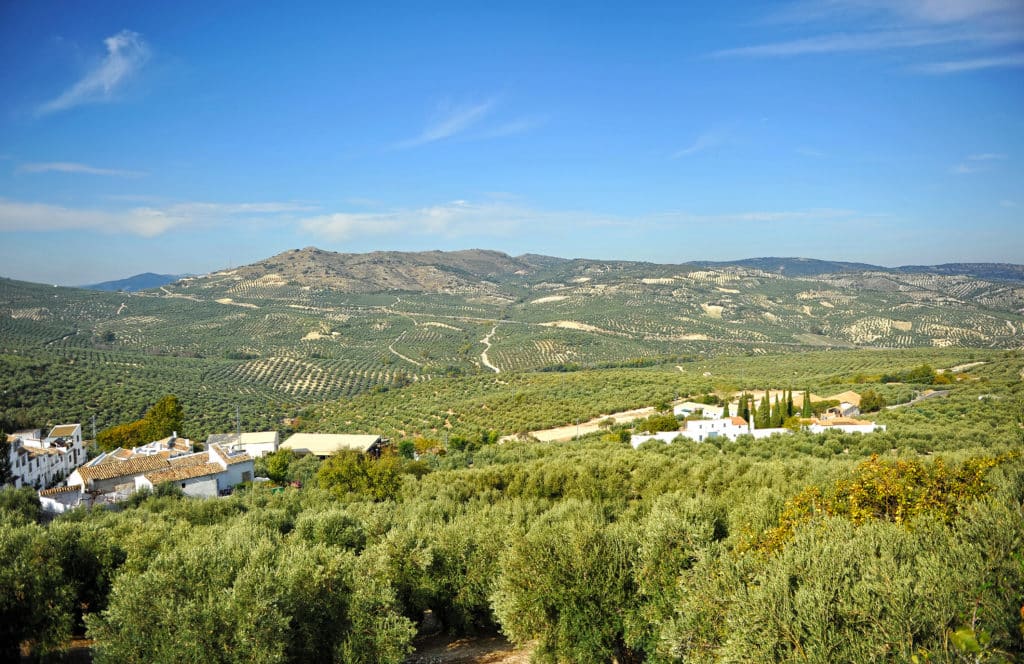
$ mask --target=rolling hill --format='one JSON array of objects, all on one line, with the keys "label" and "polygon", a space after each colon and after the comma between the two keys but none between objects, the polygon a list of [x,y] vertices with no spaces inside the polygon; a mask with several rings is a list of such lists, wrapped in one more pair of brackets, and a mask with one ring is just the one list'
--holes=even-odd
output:
[{"label": "rolling hill", "polygon": [[[691,359],[828,349],[1016,348],[1024,344],[1024,284],[934,271],[908,271],[806,261],[811,273],[795,275],[787,259],[756,259],[743,265],[677,265],[509,255],[491,251],[343,254],[310,248],[288,251],[250,265],[179,280],[152,290],[112,293],[0,280],[0,414],[25,419],[81,419],[98,412],[101,425],[138,417],[139,410],[169,391],[196,405],[195,426],[231,429],[236,404],[251,426],[267,426],[311,404],[458,375],[677,364]],[[974,273],[1012,274],[1014,266],[972,267]]]}]

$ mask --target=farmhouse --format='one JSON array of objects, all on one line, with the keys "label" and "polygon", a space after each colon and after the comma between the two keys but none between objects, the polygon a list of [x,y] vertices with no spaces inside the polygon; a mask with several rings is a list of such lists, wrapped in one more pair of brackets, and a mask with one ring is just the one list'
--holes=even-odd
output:
[{"label": "farmhouse", "polygon": [[380,456],[384,440],[380,435],[326,434],[304,433],[298,433],[293,435],[281,444],[281,449],[289,449],[300,454],[311,454],[322,459],[342,451],[355,451],[376,457]]},{"label": "farmhouse", "polygon": [[44,438],[41,429],[17,432],[7,436],[8,447],[7,451],[12,477],[12,482],[15,487],[30,486],[39,489],[61,482],[72,470],[86,459],[86,453],[82,443],[81,428],[80,424],[64,424],[53,427]]},{"label": "farmhouse", "polygon": [[[125,453],[123,449],[103,454],[77,469],[68,479],[68,487],[77,487],[80,494],[80,502],[91,504],[98,502],[112,503],[126,498],[142,487],[150,489],[165,483],[177,484],[187,496],[213,497],[228,491],[239,484],[253,479],[253,458],[243,451],[229,451],[214,443],[206,451],[187,454],[174,454],[168,449],[153,453]],[[45,496],[51,502],[56,500],[66,505],[74,501],[72,497],[54,492]],[[51,509],[57,510],[56,505],[50,505]]]},{"label": "farmhouse", "polygon": [[211,434],[206,441],[207,447],[216,443],[225,449],[234,451],[241,450],[253,457],[257,458],[277,451],[279,446],[279,434],[275,431],[265,431],[263,432],[244,432],[240,434],[235,433]]},{"label": "farmhouse", "polygon": [[886,425],[876,423],[868,421],[855,419],[850,417],[843,417],[838,416],[822,419],[812,418],[807,426],[807,430],[813,433],[821,433],[829,431],[840,431],[846,433],[870,433],[876,431],[886,431]]}]

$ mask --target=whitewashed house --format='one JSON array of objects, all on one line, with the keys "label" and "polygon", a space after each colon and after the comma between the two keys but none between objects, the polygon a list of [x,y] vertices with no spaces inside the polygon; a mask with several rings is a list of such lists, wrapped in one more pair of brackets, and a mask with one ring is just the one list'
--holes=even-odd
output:
[{"label": "whitewashed house", "polygon": [[53,427],[44,438],[40,429],[17,432],[7,436],[9,460],[14,487],[29,486],[42,489],[61,482],[80,464],[86,460],[87,455],[83,445],[80,424],[64,424]]},{"label": "whitewashed house", "polygon": [[252,457],[242,451],[229,451],[215,444],[205,451],[187,454],[174,454],[168,449],[153,453],[134,453],[118,450],[101,455],[76,470],[68,479],[69,486],[77,486],[89,504],[100,502],[112,503],[124,499],[141,488],[152,489],[161,484],[172,483],[178,485],[187,496],[217,497],[244,482],[252,481],[254,473]]},{"label": "whitewashed house", "polygon": [[657,434],[640,434],[631,436],[631,445],[635,448],[649,440],[659,440],[669,443],[679,436],[698,442],[704,442],[719,438],[735,441],[740,435],[750,435],[757,439],[766,438],[776,434],[791,434],[791,430],[784,428],[774,428],[758,429],[741,417],[734,416],[726,418],[684,421],[682,429],[672,432],[661,432]]}]

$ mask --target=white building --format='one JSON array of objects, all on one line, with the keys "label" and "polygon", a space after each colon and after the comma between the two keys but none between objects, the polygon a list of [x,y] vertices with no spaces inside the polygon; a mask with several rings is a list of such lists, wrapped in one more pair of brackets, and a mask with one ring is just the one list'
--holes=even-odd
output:
[{"label": "white building", "polygon": [[310,454],[323,458],[345,451],[354,451],[373,456],[380,456],[383,438],[379,435],[330,434],[296,433],[281,444],[281,449],[289,449],[300,454]]},{"label": "white building", "polygon": [[[76,470],[68,479],[68,487],[76,487],[85,503],[110,503],[122,500],[141,488],[152,489],[161,484],[173,483],[178,485],[187,496],[215,497],[244,482],[253,481],[253,458],[243,451],[231,452],[214,443],[208,450],[196,453],[172,455],[170,450],[149,454],[132,454],[120,449],[101,455]],[[72,502],[70,497],[62,496],[64,504]],[[56,499],[48,494],[51,501]]]},{"label": "white building", "polygon": [[[630,441],[633,448],[647,441],[654,440],[670,443],[678,437],[683,437],[699,443],[719,438],[724,438],[734,442],[740,435],[750,435],[757,439],[767,438],[775,434],[786,435],[793,433],[789,428],[770,428],[758,429],[740,417],[734,417],[709,420],[686,420],[683,427],[677,431],[632,435]],[[827,431],[841,431],[845,433],[868,433],[885,430],[886,426],[871,422],[846,418],[833,418],[824,420],[814,419],[804,428],[812,433],[821,433]]]},{"label": "white building", "polygon": [[254,458],[258,458],[277,451],[279,446],[279,434],[275,431],[265,431],[263,432],[250,432],[222,434],[211,434],[206,441],[208,447],[213,444],[219,444],[222,448],[233,451],[242,450]]},{"label": "white building", "polygon": [[6,437],[10,447],[8,452],[14,487],[29,486],[42,489],[60,482],[80,464],[86,460],[87,456],[82,441],[81,428],[80,424],[64,424],[53,427],[45,438],[40,430],[34,430],[17,432]]},{"label": "white building", "polygon": [[724,407],[688,401],[673,406],[673,414],[678,418],[684,418],[698,415],[710,419],[722,419],[724,412]]},{"label": "white building", "polygon": [[868,421],[856,420],[849,418],[834,418],[823,420],[812,420],[811,424],[805,428],[812,433],[822,433],[830,431],[840,431],[844,433],[871,433],[877,431],[886,431],[886,425],[876,423]]}]

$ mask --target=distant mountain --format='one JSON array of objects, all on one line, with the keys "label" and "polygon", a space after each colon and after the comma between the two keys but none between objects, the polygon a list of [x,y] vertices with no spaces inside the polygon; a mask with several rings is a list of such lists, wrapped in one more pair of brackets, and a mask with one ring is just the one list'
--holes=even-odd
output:
[{"label": "distant mountain", "polygon": [[214,290],[243,282],[259,280],[261,286],[290,284],[305,287],[357,293],[389,291],[429,292],[464,292],[492,288],[495,281],[531,273],[537,268],[529,261],[513,258],[501,252],[481,250],[408,252],[381,251],[362,254],[339,253],[309,247],[286,251],[258,262],[184,281],[181,286],[192,291],[199,289]]},{"label": "distant mountain", "polygon": [[1024,265],[997,263],[950,263],[932,266],[903,266],[895,269],[905,273],[923,273],[941,275],[962,275],[986,280],[1024,282]]},{"label": "distant mountain", "polygon": [[782,274],[790,277],[815,276],[845,272],[878,271],[887,271],[887,268],[869,264],[801,258],[762,257],[728,261],[693,261],[688,264],[706,268],[714,268],[732,266],[761,270],[767,272]]},{"label": "distant mountain", "polygon": [[1000,263],[951,263],[936,265],[911,265],[895,267],[885,267],[871,264],[800,258],[760,257],[728,261],[694,261],[687,264],[705,268],[742,267],[780,274],[790,277],[814,277],[823,275],[843,273],[874,272],[939,275],[944,276],[963,276],[992,281],[1024,282],[1024,265]]},{"label": "distant mountain", "polygon": [[146,272],[123,279],[82,286],[83,289],[115,292],[120,291],[132,292],[160,287],[179,280],[183,275],[165,275]]}]

